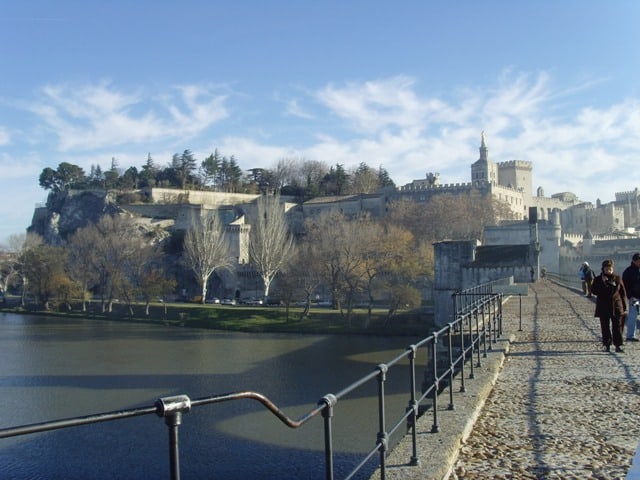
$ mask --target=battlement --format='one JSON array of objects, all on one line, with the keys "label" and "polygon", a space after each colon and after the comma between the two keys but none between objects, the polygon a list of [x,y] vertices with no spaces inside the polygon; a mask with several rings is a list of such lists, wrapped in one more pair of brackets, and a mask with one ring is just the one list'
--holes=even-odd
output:
[{"label": "battlement", "polygon": [[503,191],[507,191],[517,193],[523,193],[525,188],[521,187],[513,187],[508,185],[498,184],[499,185],[494,185],[494,189],[499,189]]},{"label": "battlement", "polygon": [[399,191],[403,192],[424,191],[436,191],[440,192],[448,190],[451,191],[456,191],[467,190],[473,187],[469,181],[468,183],[442,184],[431,185],[425,184],[408,184],[399,188]]},{"label": "battlement", "polygon": [[640,192],[636,189],[632,191],[620,192],[616,192],[615,195],[615,200],[618,201],[623,201],[636,200],[640,194]]},{"label": "battlement", "polygon": [[498,162],[497,165],[500,168],[513,167],[527,170],[532,171],[533,167],[532,162],[523,160],[508,160],[510,161]]}]

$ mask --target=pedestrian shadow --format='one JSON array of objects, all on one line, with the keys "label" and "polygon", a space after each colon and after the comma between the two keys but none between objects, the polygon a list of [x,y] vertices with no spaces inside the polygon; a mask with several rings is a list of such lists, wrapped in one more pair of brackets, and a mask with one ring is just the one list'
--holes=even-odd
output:
[{"label": "pedestrian shadow", "polygon": [[554,451],[554,439],[545,434],[541,427],[544,423],[538,410],[539,406],[544,404],[544,399],[539,392],[540,385],[549,380],[542,377],[543,373],[547,373],[550,368],[558,368],[558,364],[545,365],[545,359],[568,357],[593,357],[602,356],[608,360],[613,359],[624,370],[624,380],[628,382],[627,389],[636,395],[640,390],[640,383],[637,375],[634,375],[634,367],[628,360],[636,356],[632,353],[612,354],[604,355],[602,351],[581,349],[561,350],[543,350],[546,343],[562,342],[561,338],[554,340],[543,340],[539,338],[548,335],[547,326],[543,324],[548,322],[548,314],[544,323],[541,319],[540,305],[544,304],[548,305],[550,301],[548,292],[554,292],[558,297],[552,301],[566,302],[566,308],[578,321],[578,326],[573,323],[562,328],[584,328],[594,339],[567,340],[567,343],[579,345],[601,343],[600,328],[593,318],[587,318],[561,290],[562,286],[551,289],[547,287],[539,287],[545,290],[542,296],[534,284],[531,288],[533,293],[532,328],[532,341],[521,342],[532,346],[532,351],[522,352],[513,351],[509,352],[509,357],[535,357],[535,365],[527,385],[528,391],[527,396],[528,400],[527,415],[534,462],[531,469],[538,478],[547,478],[553,471],[557,471],[557,466],[548,463],[549,453]]}]

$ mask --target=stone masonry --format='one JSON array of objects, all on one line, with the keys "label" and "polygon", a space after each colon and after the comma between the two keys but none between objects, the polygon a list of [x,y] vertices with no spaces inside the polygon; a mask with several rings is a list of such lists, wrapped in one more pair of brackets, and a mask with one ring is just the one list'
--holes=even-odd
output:
[{"label": "stone masonry", "polygon": [[624,479],[631,468],[640,435],[640,343],[626,343],[624,353],[607,353],[602,350],[599,321],[593,316],[594,303],[576,290],[548,282],[530,284],[528,295],[522,297],[522,327],[520,331],[520,299],[512,296],[504,305],[504,334],[499,346],[490,353],[480,369],[476,369],[476,378],[467,381],[467,392],[455,394],[456,411],[450,412],[443,405],[440,433],[431,433],[431,419],[428,414],[420,418],[418,428],[420,466],[408,466],[411,450],[410,437],[406,437],[389,455],[386,472],[387,479],[466,479],[470,480],[509,479],[554,479],[607,480]]}]

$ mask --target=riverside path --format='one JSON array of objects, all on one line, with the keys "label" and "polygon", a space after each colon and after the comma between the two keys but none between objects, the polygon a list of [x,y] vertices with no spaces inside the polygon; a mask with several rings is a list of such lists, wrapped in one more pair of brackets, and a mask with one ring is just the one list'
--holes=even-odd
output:
[{"label": "riverside path", "polygon": [[450,412],[443,405],[439,433],[431,433],[431,420],[427,414],[421,417],[417,428],[419,466],[408,466],[411,454],[410,439],[406,438],[388,455],[386,479],[555,479],[606,480],[638,478],[629,472],[638,468],[633,462],[640,434],[640,343],[626,342],[623,353],[603,352],[598,318],[593,317],[595,303],[576,290],[549,282],[530,283],[527,296],[508,298],[503,309],[503,337],[476,371],[475,378],[467,381],[465,392],[456,393],[455,410]]}]

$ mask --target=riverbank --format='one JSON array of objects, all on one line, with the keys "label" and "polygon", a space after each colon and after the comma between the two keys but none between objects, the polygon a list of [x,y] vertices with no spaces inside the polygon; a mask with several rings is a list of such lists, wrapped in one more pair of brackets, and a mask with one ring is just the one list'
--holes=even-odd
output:
[{"label": "riverbank", "polygon": [[86,311],[82,311],[81,304],[72,304],[70,309],[45,310],[34,304],[28,304],[23,308],[16,299],[8,298],[6,305],[0,305],[0,311],[55,316],[140,323],[160,324],[168,326],[197,328],[258,333],[262,332],[279,333],[392,335],[427,336],[433,331],[433,321],[432,316],[419,311],[403,312],[388,319],[386,309],[374,309],[369,317],[367,309],[355,309],[349,322],[345,312],[322,307],[312,307],[308,316],[301,319],[303,307],[261,306],[240,305],[236,306],[212,304],[178,303],[154,303],[149,306],[149,315],[145,315],[145,306],[141,304],[133,304],[131,313],[128,306],[119,303],[114,305],[112,312],[102,312],[99,302],[88,302]]}]

